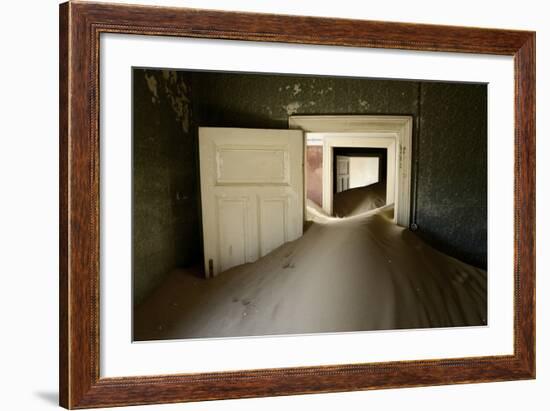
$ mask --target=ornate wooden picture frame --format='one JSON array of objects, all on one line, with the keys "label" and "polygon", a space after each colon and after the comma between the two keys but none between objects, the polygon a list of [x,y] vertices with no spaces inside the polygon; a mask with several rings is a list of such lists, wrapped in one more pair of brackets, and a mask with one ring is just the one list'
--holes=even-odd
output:
[{"label": "ornate wooden picture frame", "polygon": [[[527,379],[535,378],[535,32],[275,15],[210,11],[192,9],[68,2],[60,6],[60,403],[65,408],[84,408],[329,392]],[[510,56],[514,58],[515,81],[514,274],[514,354],[467,358],[336,365],[134,377],[101,378],[99,366],[100,341],[99,336],[99,255],[100,251],[99,190],[99,62],[101,33],[122,33],[126,34],[258,41],[445,52],[476,53]]]}]

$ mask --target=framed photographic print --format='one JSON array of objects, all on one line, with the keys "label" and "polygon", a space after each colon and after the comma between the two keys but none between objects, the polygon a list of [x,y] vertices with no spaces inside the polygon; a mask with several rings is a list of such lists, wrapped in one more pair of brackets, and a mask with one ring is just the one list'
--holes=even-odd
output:
[{"label": "framed photographic print", "polygon": [[535,36],[534,32],[140,6],[70,2],[60,5],[60,404],[68,409],[527,379],[535,378]]}]

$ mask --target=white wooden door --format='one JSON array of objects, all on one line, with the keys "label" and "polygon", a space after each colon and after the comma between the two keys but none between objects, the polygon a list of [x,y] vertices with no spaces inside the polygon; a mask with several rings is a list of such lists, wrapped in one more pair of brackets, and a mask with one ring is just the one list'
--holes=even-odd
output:
[{"label": "white wooden door", "polygon": [[350,175],[349,167],[350,163],[349,157],[343,156],[337,156],[336,159],[337,164],[336,171],[337,169],[336,182],[337,183],[336,192],[338,193],[349,189]]},{"label": "white wooden door", "polygon": [[201,127],[199,131],[199,152],[205,272],[207,276],[214,276],[237,265],[256,261],[284,243],[299,238],[303,232],[303,177],[303,134],[301,130],[275,130]]}]

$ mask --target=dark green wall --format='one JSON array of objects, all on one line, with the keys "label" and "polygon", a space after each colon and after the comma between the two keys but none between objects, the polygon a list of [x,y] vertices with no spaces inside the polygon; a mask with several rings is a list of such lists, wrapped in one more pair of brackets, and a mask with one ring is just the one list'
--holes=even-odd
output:
[{"label": "dark green wall", "polygon": [[134,305],[140,303],[173,267],[194,264],[200,257],[199,224],[198,217],[195,144],[194,132],[189,101],[191,95],[189,75],[179,72],[135,69],[133,75],[134,86],[133,111],[133,258]]},{"label": "dark green wall", "polygon": [[446,253],[486,269],[487,261],[487,91],[486,85],[472,85],[441,83],[423,83],[421,89],[419,132],[417,138],[417,171],[416,222],[419,227],[418,233],[427,241]]},{"label": "dark green wall", "polygon": [[288,128],[288,116],[295,114],[387,114],[412,115],[414,119],[413,150],[413,196],[412,215],[420,236],[437,248],[464,261],[485,268],[487,247],[487,158],[486,85],[345,78],[198,72],[172,72],[157,70],[134,70],[134,261],[135,301],[139,302],[174,267],[200,263],[201,255],[197,146],[197,126],[264,128]]},{"label": "dark green wall", "polygon": [[416,115],[418,110],[418,84],[414,82],[357,79],[353,78],[281,76],[221,73],[193,73],[193,80],[196,92],[198,122],[203,126],[251,127],[266,128],[288,128],[288,116],[294,114],[399,114]]}]

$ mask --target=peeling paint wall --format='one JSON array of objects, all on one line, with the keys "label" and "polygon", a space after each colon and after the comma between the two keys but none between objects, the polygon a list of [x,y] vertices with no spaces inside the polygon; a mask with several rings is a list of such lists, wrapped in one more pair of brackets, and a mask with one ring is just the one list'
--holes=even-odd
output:
[{"label": "peeling paint wall", "polygon": [[139,304],[162,280],[167,273],[175,267],[193,264],[200,255],[199,213],[197,202],[195,143],[194,131],[191,127],[190,82],[189,74],[174,71],[134,69],[133,130],[133,213],[132,217],[134,304]]},{"label": "peeling paint wall", "polygon": [[306,194],[307,198],[315,203],[322,208],[322,198],[323,194],[322,181],[322,162],[323,152],[322,154],[323,146],[306,146],[306,159],[305,163],[307,179],[307,190]]},{"label": "peeling paint wall", "polygon": [[276,128],[288,128],[288,119],[289,115],[310,114],[399,114],[416,115],[418,110],[418,84],[414,82],[402,81],[370,80],[353,78],[331,77],[312,77],[219,73],[207,73],[193,73],[195,83],[199,91],[195,96],[198,102],[198,113],[200,125],[209,126]]}]

